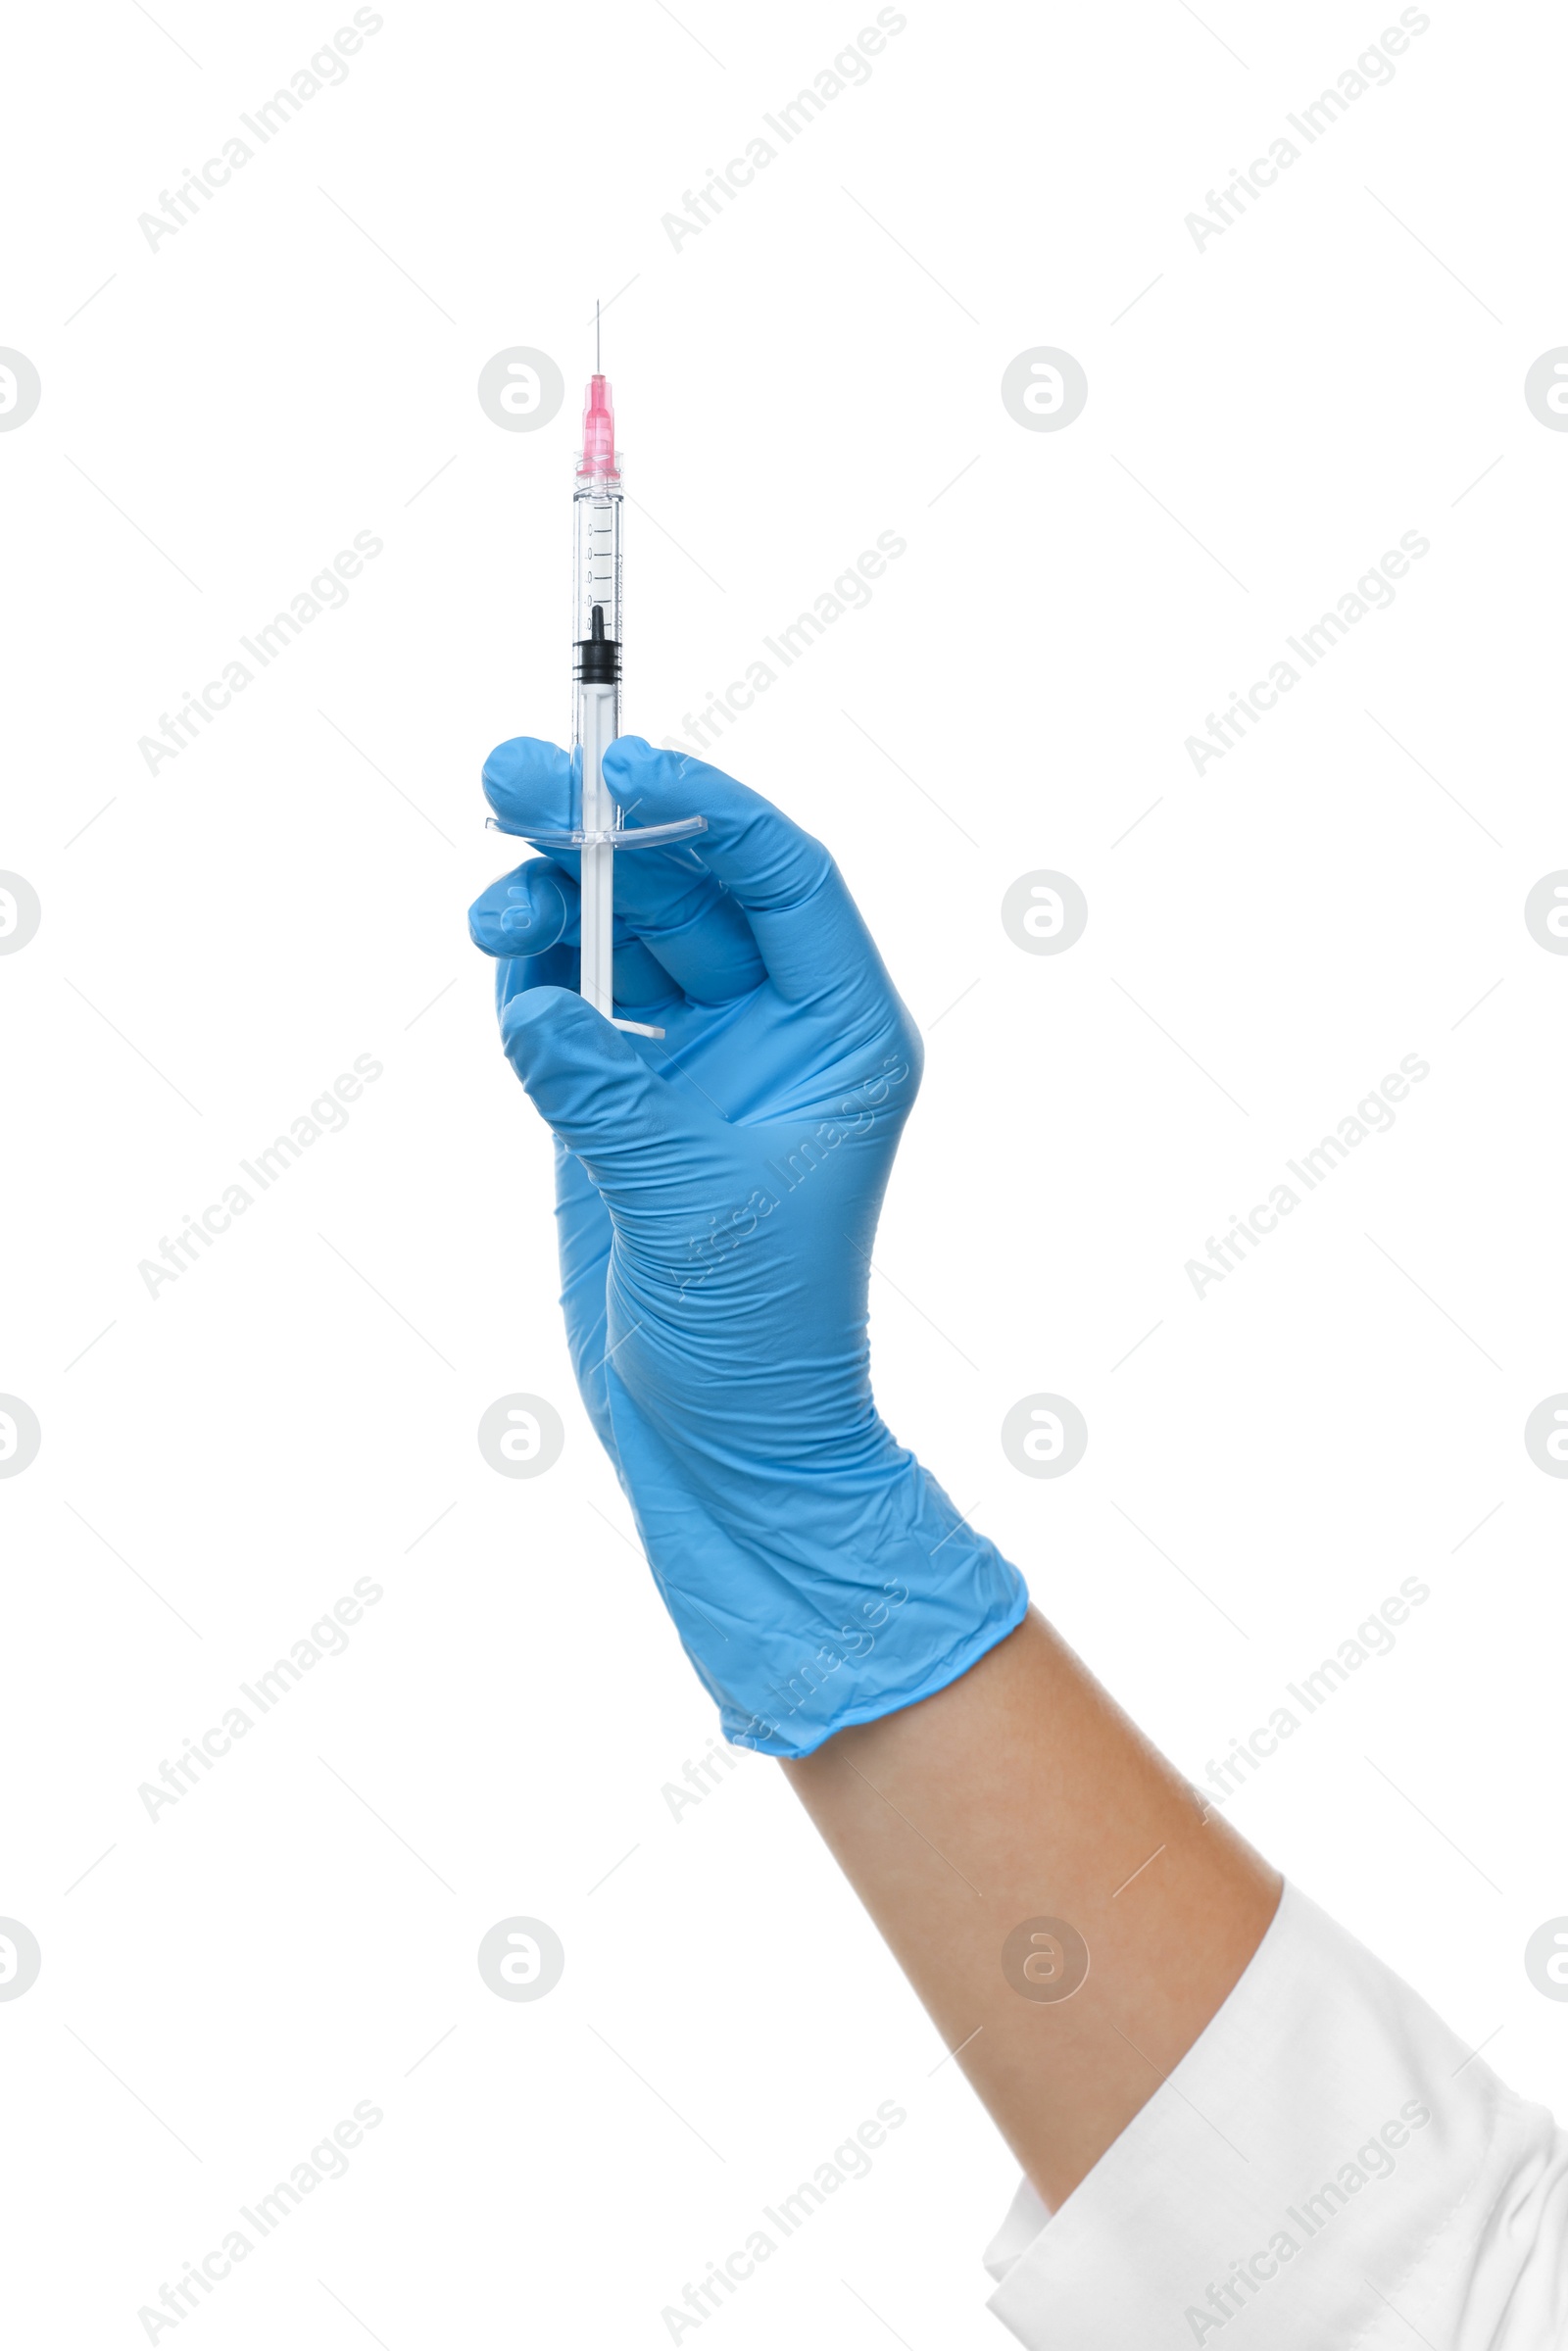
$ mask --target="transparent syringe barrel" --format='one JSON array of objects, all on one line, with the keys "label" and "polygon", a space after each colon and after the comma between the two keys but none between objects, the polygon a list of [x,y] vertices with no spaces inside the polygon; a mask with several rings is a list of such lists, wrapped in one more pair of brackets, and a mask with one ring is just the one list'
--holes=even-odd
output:
[{"label": "transparent syringe barrel", "polygon": [[[579,482],[574,495],[573,613],[573,744],[580,756],[580,803],[574,814],[577,825],[588,831],[612,829],[619,819],[603,775],[603,759],[620,727],[621,574],[622,497],[618,486],[601,477]],[[581,993],[607,1017],[612,1017],[612,858],[610,848],[584,847],[581,857]]]},{"label": "transparent syringe barrel", "polygon": [[575,647],[595,636],[594,613],[602,612],[602,635],[618,646],[621,640],[621,526],[622,495],[618,486],[598,480],[578,484],[574,494],[573,597],[572,640]]}]

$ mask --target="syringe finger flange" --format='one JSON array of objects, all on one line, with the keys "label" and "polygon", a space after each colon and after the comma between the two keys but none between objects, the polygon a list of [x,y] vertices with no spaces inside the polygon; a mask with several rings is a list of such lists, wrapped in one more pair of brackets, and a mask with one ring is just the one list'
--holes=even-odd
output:
[{"label": "syringe finger flange", "polygon": [[702,816],[694,816],[647,827],[576,828],[565,831],[543,831],[504,824],[494,817],[487,819],[489,828],[526,838],[542,849],[575,849],[607,847],[616,851],[655,847],[693,837],[707,830],[707,819]]}]

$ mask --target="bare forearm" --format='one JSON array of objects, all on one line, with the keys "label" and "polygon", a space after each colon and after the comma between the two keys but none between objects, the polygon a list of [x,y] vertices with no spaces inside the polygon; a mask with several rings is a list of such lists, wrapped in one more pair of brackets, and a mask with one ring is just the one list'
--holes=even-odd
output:
[{"label": "bare forearm", "polygon": [[[921,1703],[837,1735],[808,1758],[782,1767],[950,2046],[1047,2206],[1056,2207],[1084,2178],[1208,2023],[1244,1970],[1276,1909],[1281,1881],[1164,1762],[1039,1616],[1034,1613],[956,1684]],[[1043,1922],[1063,1922],[1088,1947],[1087,1977],[1077,1944]]]}]

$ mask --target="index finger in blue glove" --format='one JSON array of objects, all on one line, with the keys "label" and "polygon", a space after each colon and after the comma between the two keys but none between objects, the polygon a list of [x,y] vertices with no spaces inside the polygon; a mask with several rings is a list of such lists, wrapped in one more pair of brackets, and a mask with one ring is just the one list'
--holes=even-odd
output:
[{"label": "index finger in blue glove", "polygon": [[890,981],[861,916],[829,852],[763,797],[697,758],[655,749],[639,736],[617,739],[605,757],[605,774],[618,800],[635,807],[639,822],[652,824],[698,812],[708,821],[692,846],[704,864],[743,908],[770,978],[785,1000],[799,1002],[866,998],[881,1005],[896,999]]}]

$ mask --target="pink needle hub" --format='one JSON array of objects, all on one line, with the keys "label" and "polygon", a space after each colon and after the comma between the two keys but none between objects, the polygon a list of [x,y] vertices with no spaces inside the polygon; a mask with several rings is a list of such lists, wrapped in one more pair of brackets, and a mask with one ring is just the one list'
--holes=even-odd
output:
[{"label": "pink needle hub", "polygon": [[614,444],[614,423],[612,391],[607,376],[596,372],[589,380],[585,395],[581,453],[577,466],[578,480],[597,479],[618,482],[620,475]]}]

